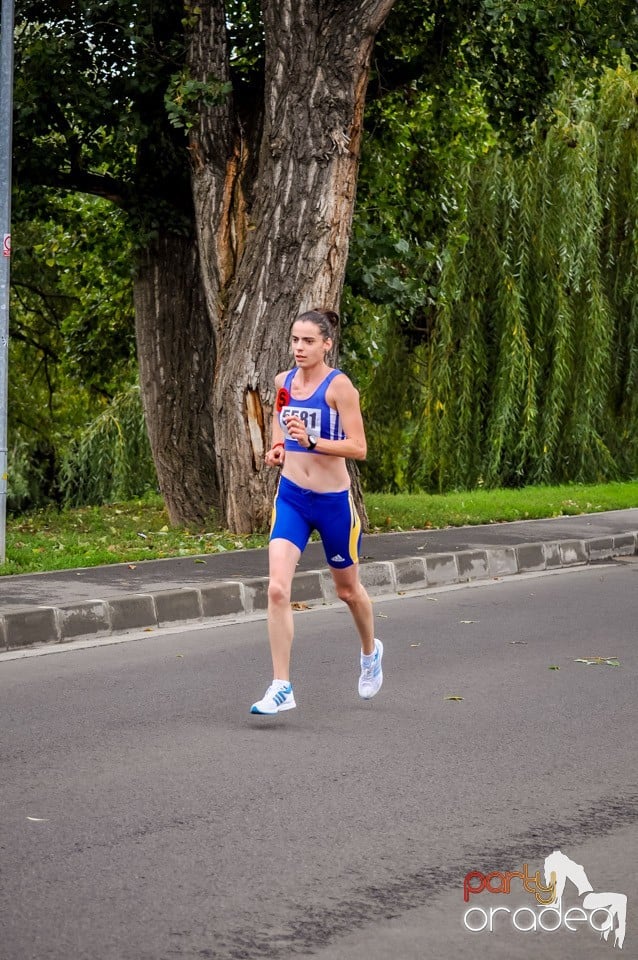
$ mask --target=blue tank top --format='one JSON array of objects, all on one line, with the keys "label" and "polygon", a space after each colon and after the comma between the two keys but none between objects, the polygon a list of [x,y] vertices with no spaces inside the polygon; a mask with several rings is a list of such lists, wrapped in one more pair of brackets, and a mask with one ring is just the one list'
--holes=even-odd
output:
[{"label": "blue tank top", "polygon": [[[326,392],[329,385],[335,377],[342,372],[337,369],[332,369],[310,397],[302,400],[291,398],[288,404],[284,406],[279,415],[279,420],[284,436],[284,450],[289,451],[311,453],[318,453],[318,451],[311,451],[301,446],[289,436],[284,420],[287,416],[296,415],[301,419],[306,426],[308,433],[324,439],[338,440],[347,438],[341,427],[338,411],[329,406],[326,400]],[[284,387],[290,396],[292,382],[298,369],[295,367],[288,373],[284,382]]]}]

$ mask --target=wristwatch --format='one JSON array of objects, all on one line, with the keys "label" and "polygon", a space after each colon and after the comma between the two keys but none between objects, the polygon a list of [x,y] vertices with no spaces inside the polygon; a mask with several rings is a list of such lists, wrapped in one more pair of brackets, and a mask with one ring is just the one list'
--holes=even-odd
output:
[{"label": "wristwatch", "polygon": [[311,451],[315,449],[319,439],[316,435],[310,434],[308,436],[308,449]]}]

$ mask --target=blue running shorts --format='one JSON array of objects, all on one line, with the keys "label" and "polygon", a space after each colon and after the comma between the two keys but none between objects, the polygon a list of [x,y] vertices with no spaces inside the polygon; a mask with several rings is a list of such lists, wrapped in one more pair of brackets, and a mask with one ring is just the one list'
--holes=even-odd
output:
[{"label": "blue running shorts", "polygon": [[362,532],[360,519],[354,505],[351,491],[319,493],[302,487],[281,476],[273,508],[270,540],[280,538],[293,543],[303,552],[312,531],[317,530],[320,535],[329,567],[346,568],[358,562]]}]

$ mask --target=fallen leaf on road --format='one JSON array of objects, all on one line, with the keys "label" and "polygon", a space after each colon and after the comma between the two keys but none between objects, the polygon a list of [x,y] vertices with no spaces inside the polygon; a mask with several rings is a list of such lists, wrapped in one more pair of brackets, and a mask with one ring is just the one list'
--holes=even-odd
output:
[{"label": "fallen leaf on road", "polygon": [[459,623],[462,624],[472,624],[477,623],[480,621],[474,620],[460,620]]},{"label": "fallen leaf on road", "polygon": [[293,610],[306,610],[310,609],[309,605],[304,602],[291,602],[291,606]]},{"label": "fallen leaf on road", "polygon": [[620,664],[616,656],[605,657],[595,656],[596,657],[582,658],[575,658],[574,662],[583,663],[587,665],[608,665],[614,667],[619,667]]},{"label": "fallen leaf on road", "polygon": [[513,640],[515,641],[510,641],[510,644],[515,645],[526,645],[528,641],[517,640]]},{"label": "fallen leaf on road", "polygon": [[438,598],[436,597],[431,597],[429,596],[425,599],[434,602],[438,602]]},{"label": "fallen leaf on road", "polygon": [[48,818],[39,818],[35,817],[27,816],[27,820],[31,821],[32,822],[48,822]]},{"label": "fallen leaf on road", "polygon": [[194,562],[200,564],[205,564],[208,562],[204,559],[198,559],[200,558],[196,559],[195,558]]},{"label": "fallen leaf on road", "polygon": [[177,657],[175,658],[182,658],[185,656],[181,654],[179,654],[175,656]]},{"label": "fallen leaf on road", "polygon": [[464,698],[460,696],[456,695],[448,695],[443,699],[451,701],[462,701]]},{"label": "fallen leaf on road", "polygon": [[136,565],[134,564],[130,564],[129,563],[128,568],[132,570],[136,569]]},{"label": "fallen leaf on road", "polygon": [[556,671],[560,670],[560,666],[556,665],[551,665],[547,668],[550,670],[552,670]]},{"label": "fallen leaf on road", "polygon": [[387,619],[388,617],[388,615],[381,614],[377,614],[375,615],[379,618]]},{"label": "fallen leaf on road", "polygon": [[148,627],[146,629],[145,627],[143,632],[153,632],[154,630],[154,628]]},{"label": "fallen leaf on road", "polygon": [[421,643],[419,642],[417,643],[412,643],[410,646],[414,648],[415,647],[420,647],[421,645]]}]

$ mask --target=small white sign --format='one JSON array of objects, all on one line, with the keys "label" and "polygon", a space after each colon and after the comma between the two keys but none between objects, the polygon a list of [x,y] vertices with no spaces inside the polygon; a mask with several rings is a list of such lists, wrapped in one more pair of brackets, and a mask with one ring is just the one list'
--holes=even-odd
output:
[{"label": "small white sign", "polygon": [[2,251],[4,257],[11,257],[11,234],[4,234],[3,241],[3,246]]}]

